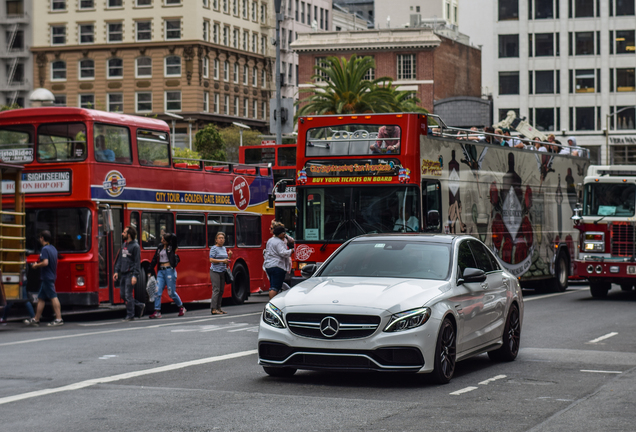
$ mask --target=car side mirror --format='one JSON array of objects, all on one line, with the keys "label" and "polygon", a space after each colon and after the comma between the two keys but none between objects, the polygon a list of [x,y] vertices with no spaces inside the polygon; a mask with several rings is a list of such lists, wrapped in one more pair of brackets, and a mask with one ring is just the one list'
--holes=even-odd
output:
[{"label": "car side mirror", "polygon": [[467,283],[482,282],[486,281],[487,277],[484,271],[480,269],[472,268],[466,268],[463,273],[462,279],[463,283]]},{"label": "car side mirror", "polygon": [[312,277],[315,272],[316,272],[317,268],[316,264],[306,264],[301,270],[301,275],[306,278]]},{"label": "car side mirror", "polygon": [[429,210],[427,214],[427,227],[435,227],[439,226],[439,220],[440,220],[439,216],[439,212],[436,210]]}]

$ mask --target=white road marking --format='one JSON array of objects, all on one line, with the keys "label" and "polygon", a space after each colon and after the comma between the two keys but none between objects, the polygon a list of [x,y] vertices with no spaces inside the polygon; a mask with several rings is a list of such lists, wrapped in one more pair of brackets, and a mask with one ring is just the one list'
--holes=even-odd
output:
[{"label": "white road marking", "polygon": [[587,342],[589,344],[591,344],[599,342],[615,336],[619,334],[616,332],[612,332],[607,334],[592,340]]},{"label": "white road marking", "polygon": [[524,303],[531,301],[559,296],[567,294],[569,294],[579,291],[577,290],[568,290],[568,291],[557,293],[555,293],[528,298],[524,298]]},{"label": "white road marking", "polygon": [[229,323],[231,324],[221,326],[219,325],[214,325],[200,326],[196,328],[184,329],[179,329],[173,330],[170,332],[209,332],[219,330],[225,330],[243,326],[250,325],[247,323]]},{"label": "white road marking", "polygon": [[231,330],[228,331],[228,333],[232,332],[247,331],[252,331],[259,328],[258,326],[251,326],[253,327],[242,328]]},{"label": "white road marking", "polygon": [[591,373],[597,373],[616,374],[620,374],[623,372],[619,371],[615,371],[597,370],[580,370],[580,372]]},{"label": "white road marking", "polygon": [[64,386],[50,389],[36,391],[0,398],[0,405],[41,396],[68,391],[76,390],[99,384],[109,383],[141,376],[171,371],[188,367],[253,355],[257,353],[257,349],[248,351],[238,352],[224,355],[183,362],[134,372],[130,372],[106,377],[87,380]]},{"label": "white road marking", "polygon": [[8,346],[24,344],[37,342],[41,342],[71,338],[96,335],[139,330],[151,329],[169,326],[184,325],[215,320],[227,319],[232,318],[232,319],[263,314],[261,311],[256,313],[251,313],[239,315],[234,315],[226,317],[215,317],[193,320],[192,321],[180,320],[177,322],[158,324],[146,326],[130,327],[86,333],[82,333],[60,336],[55,336],[25,340],[4,343],[0,343],[0,346]]},{"label": "white road marking", "polygon": [[105,355],[101,357],[98,358],[101,359],[107,359],[117,357],[117,355]]},{"label": "white road marking", "polygon": [[451,392],[450,395],[460,395],[477,389],[478,387],[469,386],[469,387],[464,388],[454,392]]},{"label": "white road marking", "polygon": [[480,385],[486,385],[491,382],[493,382],[497,380],[502,379],[508,377],[505,375],[499,375],[494,377],[478,383]]}]

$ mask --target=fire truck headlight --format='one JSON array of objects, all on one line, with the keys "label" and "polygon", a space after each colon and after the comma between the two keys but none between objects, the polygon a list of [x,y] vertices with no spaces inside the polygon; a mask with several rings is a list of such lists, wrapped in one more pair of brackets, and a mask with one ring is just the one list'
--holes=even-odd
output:
[{"label": "fire truck headlight", "polygon": [[598,251],[602,252],[604,249],[604,245],[603,243],[591,242],[584,242],[584,250],[587,251]]},{"label": "fire truck headlight", "polygon": [[81,287],[85,285],[85,280],[83,276],[80,276],[76,278],[76,285]]}]

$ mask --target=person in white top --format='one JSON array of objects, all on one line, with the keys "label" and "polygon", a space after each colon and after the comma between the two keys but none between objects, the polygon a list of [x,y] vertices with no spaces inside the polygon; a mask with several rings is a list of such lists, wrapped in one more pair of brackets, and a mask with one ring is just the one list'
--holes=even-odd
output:
[{"label": "person in white top", "polygon": [[548,151],[541,141],[539,137],[536,137],[532,139],[535,141],[535,150],[541,152],[546,152]]},{"label": "person in white top", "polygon": [[289,258],[295,250],[288,248],[285,240],[286,232],[284,226],[281,224],[275,226],[273,230],[273,235],[268,241],[264,253],[264,267],[270,281],[269,298],[272,298],[282,291],[282,287],[284,282],[285,276],[291,269]]},{"label": "person in white top", "polygon": [[575,149],[574,149],[567,147],[570,146],[571,147],[576,147],[576,138],[572,136],[569,136],[567,140],[568,146],[562,146],[561,150],[560,150],[559,154],[569,154],[573,156],[578,156],[579,152]]},{"label": "person in white top", "polygon": [[[409,208],[401,208],[399,213],[398,218],[395,222],[393,231],[408,232],[419,232],[419,221],[416,217],[411,215]],[[404,222],[406,219],[406,223]]]}]

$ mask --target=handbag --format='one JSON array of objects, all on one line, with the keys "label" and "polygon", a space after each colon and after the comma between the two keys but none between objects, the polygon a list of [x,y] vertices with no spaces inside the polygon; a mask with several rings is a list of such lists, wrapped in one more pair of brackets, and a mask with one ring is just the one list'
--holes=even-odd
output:
[{"label": "handbag", "polygon": [[225,283],[228,284],[233,284],[234,280],[234,278],[231,271],[228,269],[226,269],[225,272]]}]

